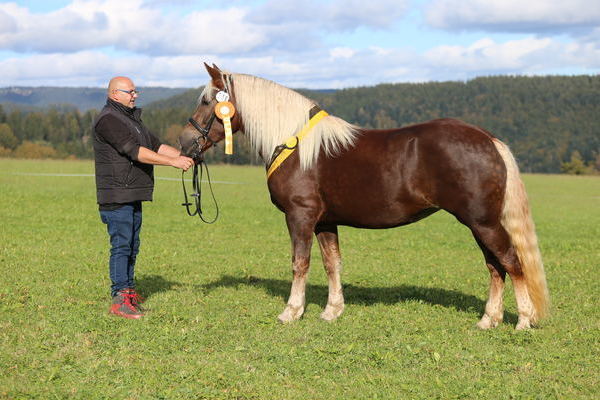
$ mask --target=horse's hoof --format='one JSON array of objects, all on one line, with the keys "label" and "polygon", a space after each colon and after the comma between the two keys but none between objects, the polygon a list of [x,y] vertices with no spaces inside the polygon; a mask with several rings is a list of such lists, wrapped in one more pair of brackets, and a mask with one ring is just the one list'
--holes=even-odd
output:
[{"label": "horse's hoof", "polygon": [[493,319],[485,313],[484,315],[480,321],[478,322],[476,326],[480,329],[485,330],[497,327],[501,320],[497,319]]},{"label": "horse's hoof", "polygon": [[342,313],[344,309],[344,305],[343,304],[339,305],[330,305],[328,304],[325,309],[321,314],[320,317],[324,320],[330,322],[336,320]]},{"label": "horse's hoof", "polygon": [[295,321],[301,318],[302,315],[304,311],[304,307],[300,306],[301,307],[296,307],[290,306],[288,305],[284,310],[278,317],[279,321],[283,323],[287,323]]},{"label": "horse's hoof", "polygon": [[532,327],[528,318],[519,318],[519,320],[517,324],[515,329],[518,330],[524,330],[529,329]]}]

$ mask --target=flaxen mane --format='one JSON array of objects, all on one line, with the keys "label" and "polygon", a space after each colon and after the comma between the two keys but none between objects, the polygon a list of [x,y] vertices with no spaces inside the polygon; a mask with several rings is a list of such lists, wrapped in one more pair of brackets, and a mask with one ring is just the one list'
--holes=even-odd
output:
[{"label": "flaxen mane", "polygon": [[[315,105],[313,101],[292,90],[271,81],[249,75],[224,73],[223,78],[228,90],[233,86],[237,108],[244,122],[245,133],[249,138],[251,145],[267,162],[277,145],[284,143],[286,139],[298,132],[309,121],[309,111]],[[299,147],[300,164],[303,169],[310,168],[317,159],[321,148],[329,155],[334,155],[338,152],[353,145],[359,128],[335,116],[327,116],[319,122],[311,132],[304,138]],[[212,100],[216,91],[210,81],[200,96],[208,101]]]}]

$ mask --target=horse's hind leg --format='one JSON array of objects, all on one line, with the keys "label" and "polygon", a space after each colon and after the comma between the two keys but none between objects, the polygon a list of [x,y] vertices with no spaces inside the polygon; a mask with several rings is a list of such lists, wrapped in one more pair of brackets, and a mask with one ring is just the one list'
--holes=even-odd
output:
[{"label": "horse's hind leg", "polygon": [[339,248],[338,235],[337,226],[323,228],[317,228],[316,233],[320,248],[324,265],[328,278],[328,285],[329,291],[327,304],[325,309],[321,314],[322,319],[328,321],[334,320],[340,316],[344,309],[344,301],[343,292],[340,275],[341,269],[341,258]]},{"label": "horse's hind leg", "polygon": [[300,215],[296,214],[286,214],[286,220],[292,243],[292,260],[293,280],[290,295],[285,309],[277,318],[282,322],[289,322],[300,319],[304,312],[305,306],[305,289],[310,263],[310,251],[312,244],[312,235],[314,225],[307,226],[306,220],[306,215]]},{"label": "horse's hind leg", "polygon": [[[515,250],[510,241],[509,235],[503,227],[499,223],[492,226],[488,226],[478,225],[471,228],[480,245],[484,246],[491,255],[490,259],[495,270],[508,272],[511,278],[515,292],[519,316],[519,320],[516,329],[525,329],[530,327],[530,322],[533,317],[534,308],[528,293],[520,263]],[[482,328],[494,327],[494,316],[499,314],[494,312],[497,308],[496,304],[501,304],[497,298],[497,290],[494,286],[499,284],[499,281],[492,272],[492,281],[488,303],[490,306],[490,311],[492,315],[488,314],[488,307],[486,303],[486,312],[483,317],[478,326]],[[499,277],[503,277],[499,271]],[[499,321],[496,316],[496,321]]]},{"label": "horse's hind leg", "polygon": [[490,274],[489,296],[485,308],[485,313],[477,325],[480,329],[487,329],[495,327],[502,322],[504,309],[503,306],[503,293],[504,289],[506,272],[495,257],[476,236],[476,239],[484,255]]}]

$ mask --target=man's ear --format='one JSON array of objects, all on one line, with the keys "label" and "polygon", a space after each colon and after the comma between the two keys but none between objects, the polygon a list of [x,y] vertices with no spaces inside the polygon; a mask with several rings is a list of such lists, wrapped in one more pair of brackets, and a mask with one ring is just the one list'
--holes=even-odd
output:
[{"label": "man's ear", "polygon": [[114,89],[112,89],[108,91],[108,96],[106,96],[112,100],[116,101],[116,94]]},{"label": "man's ear", "polygon": [[221,90],[225,90],[225,87],[221,70],[214,64],[213,63],[213,67],[209,66],[206,62],[204,64],[207,71],[212,80],[213,86]]}]

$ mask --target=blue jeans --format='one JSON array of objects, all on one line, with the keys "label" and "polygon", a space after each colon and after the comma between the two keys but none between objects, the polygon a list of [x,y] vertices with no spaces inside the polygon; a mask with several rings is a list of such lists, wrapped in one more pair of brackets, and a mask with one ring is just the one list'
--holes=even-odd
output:
[{"label": "blue jeans", "polygon": [[100,211],[101,220],[107,226],[111,247],[109,263],[109,275],[112,282],[111,291],[111,295],[114,297],[119,290],[127,288],[134,288],[134,270],[136,258],[139,251],[140,243],[140,233],[142,222],[142,207],[141,202],[132,202],[124,205],[116,210],[106,211]]}]

